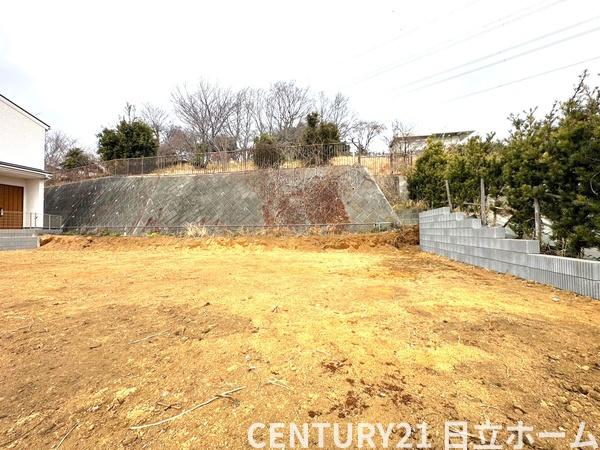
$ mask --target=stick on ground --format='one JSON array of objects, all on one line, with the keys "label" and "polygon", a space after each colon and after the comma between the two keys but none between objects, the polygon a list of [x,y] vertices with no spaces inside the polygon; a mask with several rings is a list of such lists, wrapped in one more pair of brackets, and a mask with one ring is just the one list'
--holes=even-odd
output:
[{"label": "stick on ground", "polygon": [[209,404],[221,398],[230,398],[230,394],[237,392],[246,388],[247,387],[243,386],[218,394],[206,401],[196,405],[189,409],[185,410],[178,414],[169,418],[153,423],[135,426],[130,427],[131,430],[136,430],[156,426],[172,421],[185,415],[193,411]]},{"label": "stick on ground", "polygon": [[79,424],[79,422],[78,422],[72,427],[71,427],[54,448],[56,450],[60,448],[62,444],[65,440],[70,434]]},{"label": "stick on ground", "polygon": [[135,340],[129,342],[129,344],[133,344],[141,342],[167,333],[167,331],[161,331],[163,332],[156,333],[149,336],[147,336],[143,338]]},{"label": "stick on ground", "polygon": [[292,388],[286,384],[286,383],[281,380],[272,378],[272,379],[267,380],[265,384],[269,384],[282,387],[288,390],[292,390]]}]

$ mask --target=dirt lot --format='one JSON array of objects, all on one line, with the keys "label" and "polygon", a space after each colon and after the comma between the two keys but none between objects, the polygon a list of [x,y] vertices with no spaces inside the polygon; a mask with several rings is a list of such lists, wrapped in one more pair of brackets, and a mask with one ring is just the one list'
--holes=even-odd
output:
[{"label": "dirt lot", "polygon": [[[498,441],[508,438],[505,427],[521,420],[535,428],[533,448],[568,448],[582,419],[600,442],[600,302],[470,267],[420,252],[416,246],[400,245],[393,234],[345,238],[243,238],[208,241],[167,238],[110,238],[61,237],[52,239],[39,250],[1,253],[0,365],[0,447],[82,449],[147,448],[248,449],[247,428],[254,422],[312,423],[407,422],[412,425],[427,421],[432,448],[443,448],[444,420],[468,420],[471,442],[476,435],[473,425],[489,421],[505,425]],[[137,430],[129,427],[160,421],[239,386],[246,388],[167,423]],[[563,427],[567,440],[541,440],[535,434],[540,431],[558,431]],[[267,438],[266,430],[257,431],[256,440]],[[313,449],[317,443],[314,433],[310,435]]]}]

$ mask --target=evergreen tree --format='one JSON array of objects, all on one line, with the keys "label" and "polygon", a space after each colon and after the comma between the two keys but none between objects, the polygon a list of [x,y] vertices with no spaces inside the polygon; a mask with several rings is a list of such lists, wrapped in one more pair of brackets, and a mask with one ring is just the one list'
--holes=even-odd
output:
[{"label": "evergreen tree", "polygon": [[470,138],[465,144],[457,145],[450,149],[447,156],[448,162],[445,178],[449,181],[453,204],[460,207],[464,210],[473,210],[479,211],[480,193],[480,178],[485,180],[486,194],[497,199],[502,189],[503,183],[500,157],[501,158],[504,146],[499,142],[494,140],[494,135],[490,134],[484,139],[477,137]]},{"label": "evergreen tree", "polygon": [[558,242],[567,256],[581,256],[585,247],[600,247],[600,187],[598,181],[600,174],[600,93],[598,88],[590,88],[586,83],[586,72],[579,82],[572,97],[561,104],[559,117],[548,152],[548,160],[546,178],[550,200],[544,211],[552,223],[553,238]]},{"label": "evergreen tree", "polygon": [[337,126],[333,123],[320,120],[319,114],[314,112],[307,115],[307,125],[303,134],[302,141],[304,145],[300,155],[301,160],[308,166],[315,166],[327,163],[332,157],[336,156],[337,146],[340,142],[340,134]]},{"label": "evergreen tree", "polygon": [[92,160],[89,155],[85,153],[82,149],[76,147],[71,149],[66,153],[65,158],[61,164],[62,168],[67,170],[88,165],[92,163]]},{"label": "evergreen tree", "polygon": [[102,160],[110,160],[124,158],[133,158],[151,156],[155,156],[158,149],[158,143],[151,127],[145,123],[137,119],[128,120],[122,119],[118,124],[115,129],[104,129],[97,135],[98,141],[98,153]]},{"label": "evergreen tree", "polygon": [[407,181],[410,199],[418,201],[425,201],[430,208],[440,207],[447,204],[447,200],[444,182],[448,161],[448,156],[441,141],[430,140],[421,155],[417,160],[415,166],[408,174]]},{"label": "evergreen tree", "polygon": [[510,219],[511,227],[520,237],[532,237],[534,229],[534,211],[533,200],[538,198],[543,212],[549,204],[547,192],[546,177],[549,163],[548,154],[548,149],[551,144],[554,119],[554,110],[542,120],[535,119],[535,110],[531,110],[523,117],[514,114],[510,118],[512,122],[513,128],[508,139],[503,161],[503,174],[506,185],[506,198],[512,215]]}]

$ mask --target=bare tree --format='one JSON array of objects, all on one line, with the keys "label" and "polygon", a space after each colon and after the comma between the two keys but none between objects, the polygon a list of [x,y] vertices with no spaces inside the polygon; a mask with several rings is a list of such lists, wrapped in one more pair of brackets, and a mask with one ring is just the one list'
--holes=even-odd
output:
[{"label": "bare tree", "polygon": [[141,117],[153,130],[158,143],[160,145],[164,137],[164,133],[169,125],[169,115],[163,108],[147,103],[143,107],[141,114]]},{"label": "bare tree", "polygon": [[123,110],[123,116],[120,118],[130,124],[133,122],[138,118],[136,108],[137,107],[133,104],[128,103],[130,102],[126,102],[126,104]]},{"label": "bare tree", "polygon": [[68,151],[77,145],[77,141],[60,130],[51,130],[46,134],[45,147],[45,166],[46,170],[54,170],[60,167]]},{"label": "bare tree", "polygon": [[[191,91],[184,86],[176,89],[171,97],[176,115],[198,140],[199,143],[208,145],[210,150],[223,150],[248,148],[259,134],[265,133],[275,136],[281,141],[294,142],[300,139],[305,125],[304,120],[311,111],[317,110],[324,121],[333,122],[338,128],[342,139],[347,138],[354,123],[354,117],[349,108],[349,99],[338,92],[333,98],[329,98],[322,92],[316,100],[311,96],[310,88],[299,86],[293,81],[281,81],[274,83],[267,89],[256,89],[246,88],[236,91],[203,81]],[[144,118],[152,125],[154,121],[144,111]]]},{"label": "bare tree", "polygon": [[316,101],[316,107],[319,114],[323,121],[335,123],[339,131],[342,142],[348,138],[356,121],[354,114],[350,109],[349,104],[349,98],[338,92],[333,98],[328,97],[322,90],[318,95]]},{"label": "bare tree", "polygon": [[392,133],[391,138],[387,139],[390,151],[390,152],[401,155],[405,163],[411,164],[414,155],[418,150],[418,146],[415,141],[410,138],[414,135],[412,126],[398,120],[394,120],[391,127]]},{"label": "bare tree", "polygon": [[236,94],[229,89],[222,88],[217,85],[200,80],[196,89],[190,92],[186,87],[176,89],[172,95],[172,100],[177,117],[192,130],[202,143],[207,144],[211,150],[222,151],[223,141],[222,137],[227,135],[229,124],[236,107]]},{"label": "bare tree", "polygon": [[255,97],[255,108],[254,115],[256,127],[259,133],[268,133],[274,135],[278,135],[280,139],[286,141],[291,140],[302,121],[314,106],[308,87],[300,87],[293,81],[284,82],[280,81],[275,83],[266,91],[258,91]]},{"label": "bare tree", "polygon": [[385,131],[385,125],[375,121],[357,121],[351,131],[351,135],[350,139],[352,143],[357,149],[358,153],[363,155],[367,153],[371,142],[375,138]]},{"label": "bare tree", "polygon": [[196,139],[192,132],[176,125],[170,124],[172,125],[167,126],[163,132],[163,141],[158,151],[159,155],[170,156],[175,156],[186,159],[191,159],[194,155],[196,151]]},{"label": "bare tree", "polygon": [[248,149],[257,133],[255,126],[255,92],[248,88],[237,91],[236,95],[234,108],[227,126],[227,134],[235,141],[235,148]]}]

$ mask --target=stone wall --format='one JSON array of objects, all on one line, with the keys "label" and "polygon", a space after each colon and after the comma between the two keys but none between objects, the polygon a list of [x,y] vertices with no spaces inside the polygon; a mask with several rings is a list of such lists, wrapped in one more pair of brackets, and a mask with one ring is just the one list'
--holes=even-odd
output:
[{"label": "stone wall", "polygon": [[370,224],[395,222],[397,218],[385,197],[367,170],[361,167],[320,167],[313,168],[278,170],[264,170],[241,173],[115,177],[102,178],[48,187],[44,196],[47,213],[63,215],[66,230],[86,230],[110,227],[137,234],[156,228],[181,228],[191,223],[225,227],[278,226],[293,224]]},{"label": "stone wall", "polygon": [[419,214],[420,245],[422,250],[444,256],[455,260],[502,273],[508,273],[526,279],[546,284],[595,298],[600,300],[600,262],[540,254],[539,243],[535,240],[505,239],[505,228],[482,226],[479,219],[466,218],[463,213],[453,213],[446,207],[423,212]]}]

